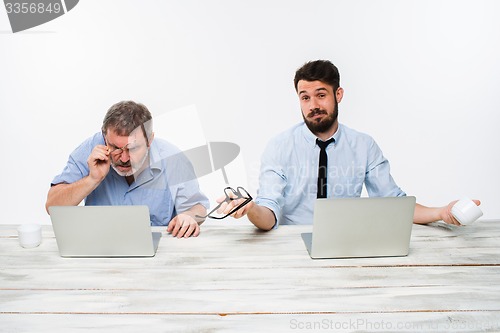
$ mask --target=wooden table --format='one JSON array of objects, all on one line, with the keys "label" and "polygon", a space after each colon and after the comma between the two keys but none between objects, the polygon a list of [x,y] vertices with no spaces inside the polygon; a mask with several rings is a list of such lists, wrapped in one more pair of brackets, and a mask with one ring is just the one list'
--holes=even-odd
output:
[{"label": "wooden table", "polygon": [[311,226],[283,226],[271,232],[260,232],[252,226],[232,225],[229,220],[226,226],[204,224],[199,238],[175,239],[164,232],[155,258],[60,258],[51,226],[43,226],[43,242],[38,248],[26,249],[19,247],[15,225],[0,225],[0,332],[85,331],[94,328],[108,332],[307,332],[314,331],[433,332],[440,331],[461,332],[500,331],[500,221],[481,221],[465,227],[445,227],[440,224],[426,226],[414,225],[409,256],[393,258],[311,260],[299,234],[311,231]]}]

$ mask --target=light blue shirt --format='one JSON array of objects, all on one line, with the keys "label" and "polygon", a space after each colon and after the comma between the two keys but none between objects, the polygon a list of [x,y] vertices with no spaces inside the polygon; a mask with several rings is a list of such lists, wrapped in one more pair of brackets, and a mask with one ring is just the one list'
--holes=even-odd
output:
[{"label": "light blue shirt", "polygon": [[[208,209],[209,201],[201,192],[191,163],[178,148],[164,140],[154,138],[149,151],[150,166],[140,173],[130,186],[127,182],[125,177],[118,175],[114,169],[110,167],[110,171],[98,187],[85,198],[85,205],[148,205],[150,213],[151,225],[167,225],[173,217],[199,203]],[[89,174],[87,159],[95,145],[104,145],[104,139],[102,133],[97,133],[85,141],[71,153],[66,166],[60,175],[55,177],[51,184],[72,183],[81,179]]]},{"label": "light blue shirt", "polygon": [[[319,157],[320,149],[316,143],[317,138],[303,122],[273,138],[262,155],[258,194],[255,202],[272,210],[277,218],[276,228],[279,224],[312,224],[314,204],[317,194],[317,184]],[[327,147],[328,162],[327,177],[327,197],[360,197],[364,183],[369,196],[403,196],[407,195],[396,184],[391,175],[389,163],[372,137],[339,124],[338,130],[332,137],[336,140]]]}]

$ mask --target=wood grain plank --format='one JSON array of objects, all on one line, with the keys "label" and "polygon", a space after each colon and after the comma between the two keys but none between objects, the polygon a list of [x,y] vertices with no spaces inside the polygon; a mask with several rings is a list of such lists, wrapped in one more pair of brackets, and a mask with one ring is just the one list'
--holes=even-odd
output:
[{"label": "wood grain plank", "polygon": [[148,270],[144,272],[126,270],[122,272],[106,271],[74,271],[70,274],[56,270],[53,274],[23,283],[9,282],[8,287],[0,288],[0,312],[90,312],[99,311],[109,313],[159,312],[178,313],[298,312],[333,311],[337,312],[356,311],[405,311],[500,310],[500,271],[498,267],[460,267],[456,270],[424,267],[420,268],[364,268],[297,270],[208,270],[174,271],[162,276]]},{"label": "wood grain plank", "polygon": [[273,315],[263,314],[215,315],[188,315],[141,314],[113,315],[89,314],[51,314],[47,315],[27,314],[20,315],[16,314],[0,316],[3,332],[47,332],[62,331],[67,332],[97,330],[111,333],[160,332],[295,332],[327,331],[336,332],[351,332],[355,331],[376,332],[498,332],[500,328],[500,322],[498,313],[492,312],[443,312],[439,313],[419,312],[405,312],[401,313],[358,313],[340,314],[336,313],[320,314],[283,314]]},{"label": "wood grain plank", "polygon": [[[176,239],[165,233],[164,228],[159,229],[164,232],[156,257],[143,261],[143,265],[196,265],[201,268],[230,267],[274,267],[278,266],[313,267],[345,266],[442,265],[495,265],[500,263],[500,227],[500,223],[484,222],[450,230],[444,228],[415,225],[410,247],[410,253],[408,257],[311,260],[300,236],[301,233],[311,229],[307,226],[284,226],[275,231],[266,233],[247,226],[223,227],[219,226],[207,228],[200,237],[191,239]],[[25,249],[19,246],[15,237],[8,237],[0,240],[0,266],[13,266],[20,260],[34,267],[41,264],[39,258],[41,256],[52,265],[60,265],[64,267],[109,264],[108,260],[76,259],[59,258],[54,236],[47,229],[41,245],[33,249]],[[128,263],[131,259],[113,259],[113,264]]]}]

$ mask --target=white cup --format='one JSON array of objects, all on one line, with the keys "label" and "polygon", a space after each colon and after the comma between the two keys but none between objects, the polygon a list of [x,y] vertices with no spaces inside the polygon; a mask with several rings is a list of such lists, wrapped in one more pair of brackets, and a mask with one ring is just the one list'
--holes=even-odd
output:
[{"label": "white cup", "polygon": [[451,212],[456,219],[463,225],[471,224],[484,214],[482,211],[472,200],[467,198],[463,198],[455,203],[451,210]]},{"label": "white cup", "polygon": [[41,225],[37,224],[22,224],[17,228],[19,241],[21,246],[25,248],[33,248],[39,246],[41,242],[42,237],[41,232]]}]

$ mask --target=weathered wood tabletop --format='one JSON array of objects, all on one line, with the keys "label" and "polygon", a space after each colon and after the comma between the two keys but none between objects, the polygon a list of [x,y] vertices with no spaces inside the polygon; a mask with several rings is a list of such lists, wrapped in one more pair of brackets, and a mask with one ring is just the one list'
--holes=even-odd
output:
[{"label": "weathered wood tabletop", "polygon": [[310,259],[300,234],[311,231],[311,226],[283,226],[270,232],[262,232],[250,225],[203,225],[201,236],[189,239],[174,239],[162,229],[163,235],[156,256],[152,258],[60,258],[51,226],[43,226],[43,242],[38,248],[26,249],[19,247],[15,225],[0,225],[0,332],[86,331],[92,329],[109,332],[282,332],[341,331],[402,332],[461,332],[500,331],[500,220],[479,222],[463,227],[450,227],[439,224],[413,226],[409,255],[405,257],[314,260]]}]

